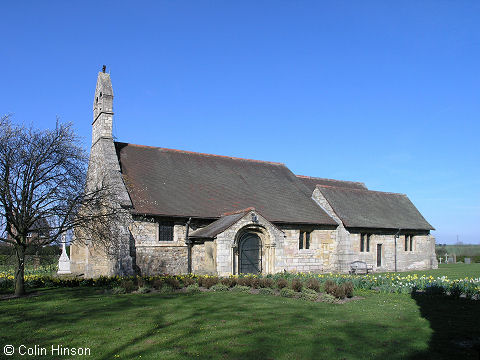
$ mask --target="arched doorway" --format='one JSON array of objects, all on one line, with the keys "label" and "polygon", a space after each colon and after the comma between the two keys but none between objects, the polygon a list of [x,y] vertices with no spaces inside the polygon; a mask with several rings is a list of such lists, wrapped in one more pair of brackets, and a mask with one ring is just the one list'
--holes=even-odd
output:
[{"label": "arched doorway", "polygon": [[247,273],[258,274],[262,272],[262,256],[261,241],[258,235],[252,232],[248,232],[243,235],[240,239],[239,244],[239,273]]}]

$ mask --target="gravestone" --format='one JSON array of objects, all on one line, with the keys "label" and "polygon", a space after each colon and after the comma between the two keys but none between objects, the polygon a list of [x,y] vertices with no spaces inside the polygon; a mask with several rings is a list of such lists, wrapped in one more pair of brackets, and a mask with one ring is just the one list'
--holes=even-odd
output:
[{"label": "gravestone", "polygon": [[71,274],[70,265],[70,260],[66,252],[66,242],[65,237],[62,237],[62,253],[59,259],[58,268],[58,272],[56,273],[60,275],[63,274]]}]

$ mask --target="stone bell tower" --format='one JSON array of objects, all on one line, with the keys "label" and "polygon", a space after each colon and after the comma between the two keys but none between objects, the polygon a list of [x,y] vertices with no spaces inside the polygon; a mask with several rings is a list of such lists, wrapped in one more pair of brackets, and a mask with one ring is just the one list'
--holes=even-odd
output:
[{"label": "stone bell tower", "polygon": [[126,209],[132,208],[132,204],[123,180],[112,133],[113,127],[113,91],[110,74],[106,73],[106,69],[104,65],[102,71],[98,73],[93,105],[92,142],[89,161],[85,191],[95,191],[102,188],[112,193],[110,207],[118,209],[117,213],[122,215],[122,221],[115,220],[110,226],[114,236],[108,247],[99,246],[101,240],[92,238],[81,229],[75,229],[75,238],[87,239],[85,243],[74,242],[71,248],[71,258],[72,272],[76,274],[82,274],[86,277],[92,277],[118,275],[132,275],[132,258],[130,254],[130,242],[129,223],[133,220]]},{"label": "stone bell tower", "polygon": [[92,139],[92,147],[101,139],[113,139],[112,133],[113,127],[113,90],[110,76],[111,75],[105,72],[106,67],[104,64],[102,71],[98,73],[96,88],[94,99],[93,108]]}]

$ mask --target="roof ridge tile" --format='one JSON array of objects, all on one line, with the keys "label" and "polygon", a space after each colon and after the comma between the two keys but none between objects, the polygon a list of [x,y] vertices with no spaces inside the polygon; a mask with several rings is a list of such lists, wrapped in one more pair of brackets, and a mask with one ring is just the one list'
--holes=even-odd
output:
[{"label": "roof ridge tile", "polygon": [[323,180],[341,182],[353,183],[355,184],[366,185],[362,182],[353,181],[347,180],[342,180],[327,178],[316,177],[303,175],[299,175],[295,174],[296,177],[301,178],[316,180]]},{"label": "roof ridge tile", "polygon": [[275,165],[285,166],[285,163],[276,162],[261,160],[243,158],[224,155],[221,155],[205,153],[176,149],[167,148],[136,144],[120,142],[115,143],[121,144],[143,148],[155,149],[168,151],[181,153],[198,155],[216,157],[231,159],[236,160],[241,160],[250,162],[263,163]]},{"label": "roof ridge tile", "polygon": [[371,192],[383,194],[398,195],[408,197],[407,195],[403,193],[387,192],[374,190],[366,189],[351,188],[335,186],[327,185],[321,185],[319,184],[315,186],[317,187],[338,189],[341,190],[355,191],[366,192]]}]

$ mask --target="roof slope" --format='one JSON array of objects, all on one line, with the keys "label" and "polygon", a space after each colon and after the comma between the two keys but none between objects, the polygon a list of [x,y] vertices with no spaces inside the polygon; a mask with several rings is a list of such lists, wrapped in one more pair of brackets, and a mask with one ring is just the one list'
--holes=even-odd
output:
[{"label": "roof slope", "polygon": [[207,226],[203,228],[198,229],[192,232],[188,237],[195,238],[212,238],[221,233],[227,229],[238,221],[245,216],[245,212],[242,212],[224,216],[219,219],[213,222]]},{"label": "roof slope", "polygon": [[435,230],[424,218],[406,195],[402,194],[356,189],[319,185],[317,187],[327,200],[346,227],[371,228],[408,229],[417,230]]},{"label": "roof slope", "polygon": [[355,189],[361,189],[368,190],[364,183],[358,182],[346,181],[330,179],[298,175],[296,175],[307,187],[312,194],[315,189],[317,185],[321,185],[350,188]]},{"label": "roof slope", "polygon": [[135,212],[142,214],[206,218],[218,218],[226,212],[253,207],[265,216],[271,222],[324,224],[336,225],[334,220],[316,205],[307,189],[284,164],[274,163],[160,148],[149,147],[116,142],[115,144],[125,182],[134,207]]}]

